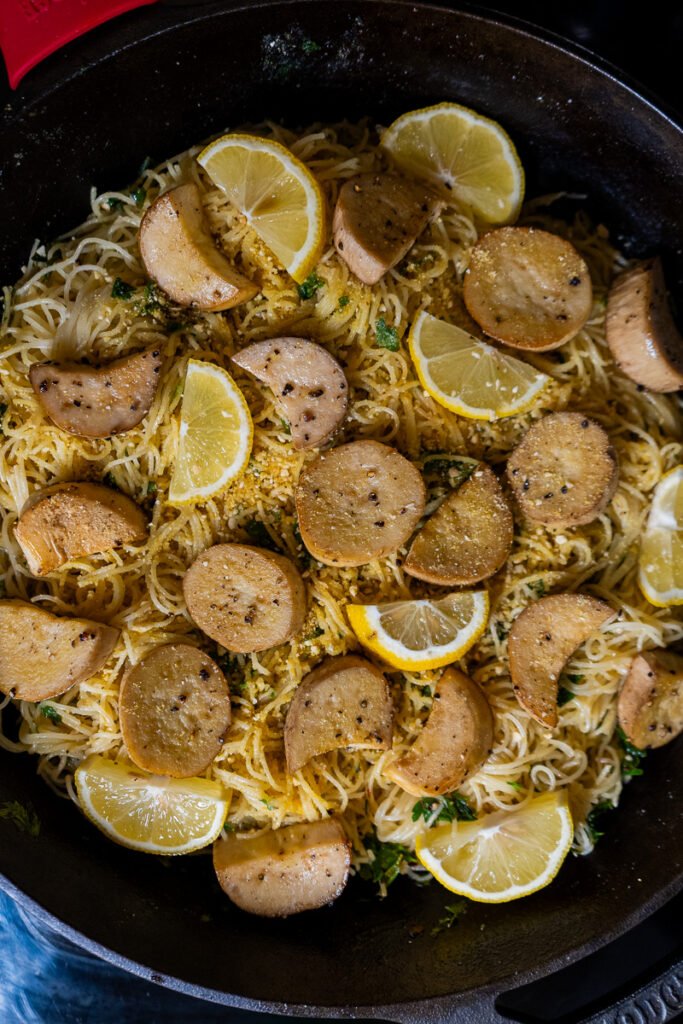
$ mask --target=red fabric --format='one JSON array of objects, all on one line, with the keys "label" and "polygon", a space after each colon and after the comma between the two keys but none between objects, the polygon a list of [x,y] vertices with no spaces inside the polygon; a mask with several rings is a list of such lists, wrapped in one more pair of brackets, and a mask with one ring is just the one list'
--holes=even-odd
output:
[{"label": "red fabric", "polygon": [[10,85],[14,89],[29,70],[46,57],[70,41],[107,20],[134,8],[156,2],[156,0],[0,0],[0,46],[6,63]]}]

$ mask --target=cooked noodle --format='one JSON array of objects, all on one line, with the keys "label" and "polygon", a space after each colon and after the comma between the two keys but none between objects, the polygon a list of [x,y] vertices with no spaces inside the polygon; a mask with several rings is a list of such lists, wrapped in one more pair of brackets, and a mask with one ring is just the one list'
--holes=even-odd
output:
[{"label": "cooked noodle", "polygon": [[[369,437],[391,443],[414,461],[426,450],[463,453],[500,466],[532,422],[548,411],[569,408],[588,413],[605,427],[619,456],[620,482],[610,508],[590,525],[553,532],[540,527],[518,527],[508,567],[491,582],[492,613],[487,633],[463,660],[463,667],[482,685],[495,714],[495,742],[491,758],[460,790],[479,813],[526,802],[534,792],[569,787],[579,854],[593,848],[585,820],[589,807],[602,800],[617,802],[621,791],[620,750],[615,737],[615,695],[631,658],[637,650],[670,644],[683,636],[683,625],[670,609],[652,608],[636,585],[638,544],[652,490],[664,471],[681,461],[681,416],[675,399],[643,392],[616,370],[603,338],[606,288],[624,259],[611,247],[606,230],[579,213],[571,225],[554,220],[542,202],[527,208],[526,220],[568,236],[588,262],[594,286],[593,317],[563,350],[526,357],[554,379],[530,413],[493,423],[465,420],[437,405],[418,384],[405,346],[395,353],[375,346],[375,321],[381,316],[403,336],[421,308],[447,320],[459,319],[462,275],[477,232],[470,216],[450,205],[399,266],[372,289],[358,284],[329,243],[316,273],[324,282],[312,301],[301,301],[292,281],[222,194],[200,171],[190,151],[142,174],[139,192],[92,193],[92,213],[73,234],[46,248],[35,244],[28,269],[15,289],[6,293],[0,387],[6,405],[0,449],[0,505],[2,509],[2,570],[6,596],[32,600],[55,612],[109,621],[123,632],[105,670],[51,702],[62,722],[49,720],[38,705],[22,702],[18,742],[0,736],[4,748],[38,754],[39,772],[60,792],[73,794],[70,778],[77,763],[92,752],[125,758],[116,708],[121,671],[154,647],[181,638],[216,652],[188,617],[181,589],[183,573],[202,550],[217,541],[246,540],[246,524],[259,519],[275,542],[305,570],[311,609],[296,640],[267,652],[234,658],[229,675],[235,716],[226,742],[206,774],[221,781],[230,795],[229,822],[236,828],[278,826],[342,811],[357,866],[368,858],[360,838],[375,826],[379,839],[411,845],[425,821],[412,821],[414,799],[382,776],[384,763],[413,744],[429,711],[435,673],[389,673],[397,710],[393,752],[343,751],[315,759],[291,779],[284,770],[282,734],[286,708],[302,676],[323,658],[357,648],[343,611],[346,601],[378,601],[424,594],[428,588],[402,573],[403,551],[355,569],[336,569],[309,562],[296,529],[292,491],[307,455],[293,451],[269,390],[240,372],[235,375],[252,411],[256,431],[250,469],[226,494],[196,508],[173,509],[165,501],[177,444],[181,389],[188,357],[212,360],[232,370],[228,357],[238,346],[279,333],[315,338],[341,360],[349,380],[352,405],[342,439]],[[142,212],[160,192],[187,179],[199,183],[212,229],[236,267],[263,284],[257,299],[223,314],[193,315],[191,323],[168,326],[146,294],[136,239]],[[151,511],[149,542],[89,557],[38,580],[32,578],[14,538],[16,516],[31,493],[56,481],[105,478]],[[68,436],[45,418],[27,379],[30,364],[44,359],[110,358],[155,344],[167,355],[165,376],[151,411],[140,426],[108,440]],[[540,593],[578,589],[598,596],[620,610],[619,619],[594,636],[567,668],[576,697],[560,708],[560,727],[551,733],[530,719],[514,697],[506,663],[506,636],[513,618]],[[270,123],[260,129],[290,147],[322,183],[331,209],[343,180],[384,165],[368,124],[316,127],[300,137]],[[116,276],[138,286],[128,301],[111,297]]]}]

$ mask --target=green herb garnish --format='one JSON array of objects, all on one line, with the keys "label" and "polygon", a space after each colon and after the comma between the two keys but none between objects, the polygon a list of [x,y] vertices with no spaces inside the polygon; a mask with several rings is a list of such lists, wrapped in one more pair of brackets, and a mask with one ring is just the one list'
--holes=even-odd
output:
[{"label": "green herb garnish", "polygon": [[103,478],[103,483],[108,487],[119,490],[119,488],[114,476],[112,472],[108,472]]},{"label": "green herb garnish", "polygon": [[586,826],[592,841],[596,843],[604,834],[601,828],[601,819],[606,813],[615,809],[614,804],[609,800],[604,800],[595,805],[588,814],[586,820]]},{"label": "green herb garnish", "polygon": [[145,157],[140,166],[138,174],[138,177],[140,177],[151,167],[153,162],[152,157],[148,155]]},{"label": "green herb garnish", "polygon": [[314,297],[317,292],[325,283],[314,271],[307,277],[303,283],[297,285],[297,290],[301,299],[308,300]]},{"label": "green herb garnish", "polygon": [[132,191],[131,196],[137,206],[140,207],[144,204],[147,194],[146,189],[139,187]]},{"label": "green herb garnish", "polygon": [[42,715],[55,724],[60,724],[62,720],[61,716],[55,707],[49,703],[41,703],[40,708]]},{"label": "green herb garnish", "polygon": [[276,552],[280,551],[280,548],[271,536],[263,522],[256,519],[252,519],[245,524],[245,530],[250,540],[256,545]]},{"label": "green herb garnish", "polygon": [[436,926],[431,929],[431,935],[435,936],[440,933],[451,928],[463,915],[467,911],[468,905],[467,900],[461,899],[455,903],[449,904],[444,907],[445,913],[438,921]]},{"label": "green herb garnish", "polygon": [[269,800],[268,798],[261,798],[261,802],[265,805],[268,810],[274,810],[276,805]]},{"label": "green herb garnish", "polygon": [[365,848],[372,856],[370,862],[362,865],[359,870],[359,874],[362,879],[377,883],[380,887],[380,891],[384,891],[402,872],[403,866],[418,863],[416,856],[406,847],[400,844],[388,842],[384,843],[379,841],[375,833],[365,839]]},{"label": "green herb garnish", "polygon": [[35,811],[30,803],[25,807],[18,801],[9,801],[0,805],[0,818],[8,818],[21,831],[33,837],[38,837],[40,830],[40,821]]},{"label": "green herb garnish", "polygon": [[339,298],[338,307],[340,310],[344,308],[349,305],[350,301],[350,297],[345,294]]},{"label": "green herb garnish", "polygon": [[509,633],[509,628],[502,623],[497,621],[495,625],[496,636],[500,642],[504,641],[507,637]]},{"label": "green herb garnish", "polygon": [[134,286],[117,277],[114,282],[111,292],[112,297],[119,299],[129,299],[135,290]]},{"label": "green herb garnish", "polygon": [[558,691],[557,703],[558,707],[562,707],[575,698],[576,694],[572,691],[564,687],[560,687]]},{"label": "green herb garnish", "polygon": [[310,38],[304,38],[301,43],[301,48],[305,54],[312,54],[317,52],[321,50],[320,44]]},{"label": "green herb garnish", "polygon": [[114,197],[109,197],[107,200],[107,204],[111,211],[120,211],[123,207],[123,202],[120,198]]},{"label": "green herb garnish", "polygon": [[516,791],[523,791],[523,786],[519,781],[511,780],[506,783],[509,787]]},{"label": "green herb garnish", "polygon": [[617,726],[616,732],[621,746],[624,752],[624,757],[622,763],[622,775],[625,777],[634,777],[641,776],[645,773],[642,764],[647,755],[647,751],[638,748],[630,742],[621,727]]},{"label": "green herb garnish", "polygon": [[156,482],[152,480],[150,480],[147,485],[146,492],[147,495],[152,495],[156,494],[158,490],[158,486]]},{"label": "green herb garnish", "polygon": [[388,326],[384,318],[379,318],[376,322],[376,346],[393,352],[398,351],[400,347],[398,337],[397,328]]},{"label": "green herb garnish", "polygon": [[325,630],[320,626],[316,626],[314,629],[303,638],[304,642],[309,642],[314,640],[318,638],[324,634]]},{"label": "green herb garnish", "polygon": [[412,821],[418,821],[420,817],[431,824],[435,824],[439,822],[449,823],[455,820],[462,821],[471,821],[476,820],[477,816],[467,800],[456,791],[451,794],[436,798],[430,797],[421,798],[414,805],[412,813]]},{"label": "green herb garnish", "polygon": [[546,587],[544,579],[539,579],[533,581],[527,582],[526,586],[538,599],[546,594]]},{"label": "green herb garnish", "polygon": [[423,697],[432,697],[432,690],[429,685],[425,685],[421,687],[421,693]]}]

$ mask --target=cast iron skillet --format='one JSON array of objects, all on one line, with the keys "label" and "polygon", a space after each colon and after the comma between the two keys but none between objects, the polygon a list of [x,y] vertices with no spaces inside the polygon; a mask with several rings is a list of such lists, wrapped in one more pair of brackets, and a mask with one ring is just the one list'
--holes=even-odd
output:
[{"label": "cast iron skillet", "polygon": [[[683,133],[667,116],[581,52],[572,53],[512,22],[392,0],[297,1],[234,7],[150,8],[95,33],[30,76],[5,119],[6,152],[0,263],[5,280],[14,280],[34,236],[49,237],[78,223],[86,213],[88,188],[123,186],[135,177],[140,160],[148,153],[160,159],[220,129],[267,116],[295,124],[368,114],[384,122],[408,108],[447,98],[460,101],[502,121],[517,142],[529,177],[529,193],[558,188],[580,192],[635,252],[662,251],[673,259],[683,231]],[[161,860],[121,849],[100,835],[68,802],[58,800],[36,776],[29,758],[0,755],[0,800],[32,801],[43,824],[38,840],[25,836],[0,819],[0,865],[9,891],[54,917],[65,935],[145,977],[230,1005],[292,1013],[442,1021],[467,1008],[478,1019],[493,1017],[494,994],[564,965],[624,932],[678,891],[683,884],[683,821],[677,803],[683,780],[680,742],[649,757],[647,774],[628,787],[607,835],[590,858],[568,860],[556,882],[532,898],[499,907],[472,906],[455,930],[429,935],[449,896],[436,883],[421,890],[400,879],[382,903],[364,883],[353,882],[334,907],[281,922],[263,921],[239,912],[220,894],[207,856]]]}]

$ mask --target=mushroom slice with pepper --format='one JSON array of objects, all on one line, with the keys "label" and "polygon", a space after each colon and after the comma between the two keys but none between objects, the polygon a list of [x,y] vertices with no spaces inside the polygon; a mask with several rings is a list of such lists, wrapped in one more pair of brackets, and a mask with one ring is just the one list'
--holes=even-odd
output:
[{"label": "mushroom slice with pepper", "polygon": [[142,421],[149,411],[158,388],[163,360],[159,348],[151,348],[129,355],[102,366],[87,366],[83,364],[60,364],[46,363],[34,364],[29,371],[30,382],[46,415],[61,429],[78,436],[104,438],[130,430]]},{"label": "mushroom slice with pepper", "polygon": [[371,440],[350,443],[320,454],[301,471],[295,495],[296,507],[303,542],[313,557],[327,565],[340,566],[357,566],[392,553],[408,540],[423,514],[425,503],[425,486],[417,469],[395,449]]},{"label": "mushroom slice with pepper", "polygon": [[254,343],[233,356],[233,362],[267,384],[274,393],[277,406],[290,424],[293,444],[296,449],[305,449],[319,446],[329,439],[341,424],[346,414],[348,402],[348,384],[341,366],[322,346],[308,340],[292,337],[284,337]]},{"label": "mushroom slice with pepper", "polygon": [[86,619],[56,616],[44,609],[20,600],[0,600],[0,692],[24,701],[37,702],[62,694],[72,686],[90,678],[104,665],[115,646],[120,634],[118,629]]},{"label": "mushroom slice with pepper", "polygon": [[592,309],[592,286],[588,269],[583,259],[569,242],[554,234],[531,227],[503,227],[485,234],[473,248],[464,281],[464,298],[469,313],[486,334],[509,346],[536,351],[544,351],[556,348],[570,340],[585,324]]},{"label": "mushroom slice with pepper", "polygon": [[431,219],[439,213],[443,206],[443,201],[422,185],[394,174],[380,173],[367,173],[351,179],[341,187],[334,212],[333,229],[335,248],[352,272],[364,283],[371,285],[377,283],[385,273],[397,264],[409,250]]},{"label": "mushroom slice with pepper", "polygon": [[479,770],[490,754],[493,742],[493,713],[480,687],[457,669],[449,668],[442,675],[435,688],[432,708],[428,720],[409,752],[384,768],[382,773],[410,794],[439,796],[451,792]]},{"label": "mushroom slice with pepper", "polygon": [[537,722],[549,728],[556,727],[558,719],[557,706],[558,681],[566,662],[579,647],[603,626],[615,619],[615,612],[607,603],[587,595],[568,593],[545,597],[528,606],[515,620],[509,634],[508,645],[509,668],[515,695],[520,703]]},{"label": "mushroom slice with pepper", "polygon": [[144,513],[131,499],[117,491],[103,485],[86,482],[72,482],[52,486],[34,494],[25,505],[15,527],[15,536],[26,558],[31,572],[37,576],[42,576],[81,556],[86,556],[144,540],[147,535],[147,520]]},{"label": "mushroom slice with pepper", "polygon": [[571,527],[590,523],[603,512],[613,497],[618,483],[618,465],[615,452],[605,431],[597,423],[580,413],[560,412],[548,415],[533,425],[508,460],[507,477],[521,510],[528,519],[551,527]]},{"label": "mushroom slice with pepper", "polygon": [[385,750],[391,748],[394,710],[388,684],[383,673],[368,661],[358,656],[349,655],[329,658],[305,677],[297,688],[287,714],[284,733],[287,768],[290,774],[299,770],[312,758],[337,749],[372,749]]},{"label": "mushroom slice with pepper", "polygon": [[618,698],[618,721],[628,740],[639,749],[660,747],[671,741],[683,731],[683,657],[672,652],[651,651],[638,654],[632,662]]},{"label": "mushroom slice with pepper", "polygon": [[624,373],[638,384],[657,392],[672,392],[683,388],[683,339],[674,322],[668,298],[661,262],[659,257],[641,262],[617,278],[609,292],[606,319],[606,338],[615,360]]},{"label": "mushroom slice with pepper", "polygon": [[229,690],[224,675],[213,660],[203,652],[187,644],[175,643],[156,648],[127,670],[121,685],[119,700],[119,719],[124,742],[132,761],[146,771],[176,778],[191,777],[202,773],[219,753],[231,720],[231,710]]},{"label": "mushroom slice with pepper", "polygon": [[177,186],[163,194],[150,206],[142,220],[139,233],[140,253],[147,272],[173,301],[183,306],[192,306],[205,311],[218,311],[231,308],[254,297],[259,290],[257,286],[237,272],[216,246],[210,234],[204,217],[199,189],[194,183]]},{"label": "mushroom slice with pepper", "polygon": [[284,643],[301,630],[306,613],[306,589],[298,570],[288,558],[261,548],[238,544],[220,544],[209,548],[198,557],[186,573],[183,582],[183,591],[190,615],[204,633],[231,651],[242,653],[258,652]]},{"label": "mushroom slice with pepper", "polygon": [[283,917],[324,906],[339,897],[347,882],[350,865],[350,845],[339,822],[333,818],[327,820],[293,825],[266,832],[254,837],[231,835],[214,843],[213,852],[214,868],[221,888],[236,905],[247,912],[268,917]]},{"label": "mushroom slice with pepper", "polygon": [[513,517],[496,476],[486,464],[481,463],[470,477],[458,488],[450,493],[426,523],[413,542],[404,564],[405,571],[415,577],[432,583],[444,585],[468,585],[488,578],[500,569],[510,553],[513,537]]}]

